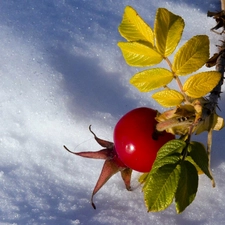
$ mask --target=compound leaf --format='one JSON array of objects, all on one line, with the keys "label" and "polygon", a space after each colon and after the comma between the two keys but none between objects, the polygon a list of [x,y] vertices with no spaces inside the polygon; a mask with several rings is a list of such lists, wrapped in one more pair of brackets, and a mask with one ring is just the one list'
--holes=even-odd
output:
[{"label": "compound leaf", "polygon": [[130,6],[126,6],[123,17],[122,21],[118,29],[122,37],[129,41],[146,41],[151,43],[153,47],[154,41],[153,36],[153,32],[150,26],[147,24],[145,22],[134,9]]},{"label": "compound leaf", "polygon": [[151,66],[157,64],[161,62],[163,58],[159,53],[152,48],[151,47],[139,42],[119,42],[118,45],[119,46],[126,61],[128,65],[133,66],[137,66],[141,67],[146,66]]},{"label": "compound leaf", "polygon": [[172,13],[166,9],[164,8],[160,8],[157,10],[154,27],[154,31],[156,39],[156,47],[158,51],[162,55],[165,57],[169,56],[174,51],[178,44],[181,38],[184,27],[184,23],[183,19],[179,16]]},{"label": "compound leaf", "polygon": [[175,197],[176,209],[177,213],[180,213],[184,211],[187,206],[191,204],[195,197],[197,192],[198,184],[198,173],[194,165],[193,165],[188,161],[185,160],[180,163],[181,170],[180,177],[177,190],[176,189]]},{"label": "compound leaf", "polygon": [[130,83],[136,87],[139,91],[143,92],[147,92],[164,86],[171,82],[173,78],[173,74],[169,70],[162,68],[152,68],[154,69],[145,70],[141,72],[137,73],[130,79]]},{"label": "compound leaf", "polygon": [[216,71],[205,71],[207,72],[202,72],[194,75],[188,78],[184,84],[183,87],[183,91],[186,92],[187,95],[194,98],[199,98],[204,96],[208,93],[217,85],[221,78],[221,73]]},{"label": "compound leaf", "polygon": [[208,60],[209,56],[209,40],[208,36],[204,35],[198,35],[193,37],[184,44],[178,51],[175,55],[174,60],[172,67],[173,71],[178,75],[186,75],[194,72],[201,68],[206,62]]},{"label": "compound leaf", "polygon": [[146,205],[148,211],[160,211],[165,209],[172,203],[178,184],[180,177],[181,170],[179,165],[177,164],[167,164],[157,169],[157,171],[152,174],[150,173],[145,183],[144,193],[144,197]]},{"label": "compound leaf", "polygon": [[175,90],[167,89],[162,91],[154,93],[152,96],[152,98],[158,102],[160,104],[165,107],[169,107],[176,106],[180,104],[184,101],[184,96],[179,92]]}]

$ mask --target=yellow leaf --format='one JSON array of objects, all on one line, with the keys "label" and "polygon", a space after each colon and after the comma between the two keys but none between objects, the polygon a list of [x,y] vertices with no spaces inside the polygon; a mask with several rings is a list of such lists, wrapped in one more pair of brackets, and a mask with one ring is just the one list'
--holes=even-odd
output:
[{"label": "yellow leaf", "polygon": [[160,104],[165,107],[169,107],[176,106],[180,104],[184,101],[184,99],[183,95],[179,92],[175,90],[162,90],[164,91],[157,92],[152,95],[152,98],[158,102]]},{"label": "yellow leaf", "polygon": [[153,47],[154,44],[153,33],[153,32],[150,26],[147,24],[145,22],[131,6],[127,6],[125,9],[122,21],[118,29],[122,37],[129,41],[146,41],[151,43]]},{"label": "yellow leaf", "polygon": [[214,124],[213,130],[219,131],[220,130],[224,127],[224,119],[221,117],[217,116],[217,120],[215,126]]},{"label": "yellow leaf", "polygon": [[214,114],[211,114],[205,118],[205,119],[200,122],[196,130],[196,133],[197,135],[205,131],[210,131],[208,130],[212,129],[216,131],[217,131],[221,130],[224,126],[224,120],[221,116],[220,118],[216,113],[212,113]]},{"label": "yellow leaf", "polygon": [[138,91],[144,92],[148,92],[150,91],[164,86],[171,82],[173,78],[173,74],[169,70],[162,68],[152,68],[154,69],[145,70],[141,72],[137,73],[130,79],[130,83],[140,90]]},{"label": "yellow leaf", "polygon": [[156,14],[156,17],[154,27],[154,31],[156,39],[156,47],[159,53],[163,55],[165,57],[169,56],[174,51],[178,44],[181,38],[184,27],[184,23],[183,19],[179,16],[172,13],[166,9],[164,8],[159,8]]},{"label": "yellow leaf", "polygon": [[199,98],[204,96],[208,93],[217,85],[221,78],[221,74],[219,72],[215,71],[209,71],[205,72],[202,72],[194,75],[187,79],[183,86],[183,91],[189,96],[195,98]]},{"label": "yellow leaf", "polygon": [[194,72],[201,68],[206,62],[208,60],[209,56],[209,41],[208,36],[204,35],[198,35],[193,37],[182,46],[176,54],[174,58],[174,61],[172,67],[173,71],[178,75],[186,75]]},{"label": "yellow leaf", "polygon": [[126,61],[128,65],[133,66],[141,66],[139,67],[147,66],[151,66],[159,63],[162,61],[163,57],[157,52],[152,48],[149,46],[142,44],[138,42],[119,42],[118,45],[119,46]]}]

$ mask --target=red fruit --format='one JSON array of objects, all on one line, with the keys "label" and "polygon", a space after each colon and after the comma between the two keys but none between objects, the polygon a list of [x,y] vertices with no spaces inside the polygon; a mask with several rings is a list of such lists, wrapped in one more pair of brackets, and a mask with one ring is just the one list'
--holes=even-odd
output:
[{"label": "red fruit", "polygon": [[155,129],[157,122],[155,118],[158,112],[152,109],[142,107],[144,108],[138,108],[131,111],[124,115],[118,122],[114,130],[114,143],[116,151],[120,160],[128,167],[134,170],[141,172],[149,172],[151,169],[156,157],[158,150],[166,143],[171,140],[175,138],[172,134],[164,132],[157,132]]},{"label": "red fruit", "polygon": [[160,133],[155,130],[156,123],[155,118],[157,111],[149,108],[139,108],[131,111],[121,118],[117,124],[114,131],[114,138],[115,144],[111,142],[98,138],[92,131],[90,126],[89,128],[98,144],[104,148],[98,151],[72,152],[65,145],[64,147],[67,151],[76,155],[88,158],[105,160],[101,173],[92,193],[91,200],[92,206],[96,209],[93,199],[94,196],[100,189],[112,176],[118,172],[120,172],[126,188],[127,190],[131,190],[130,184],[132,169],[142,172],[149,172],[156,157],[156,154],[160,147],[168,141],[175,138],[173,135],[164,132]]}]

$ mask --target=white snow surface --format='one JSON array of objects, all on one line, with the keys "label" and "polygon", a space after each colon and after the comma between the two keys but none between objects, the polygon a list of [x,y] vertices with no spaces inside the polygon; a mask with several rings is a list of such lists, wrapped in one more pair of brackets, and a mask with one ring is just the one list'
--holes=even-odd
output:
[{"label": "white snow surface", "polygon": [[[58,225],[96,225],[163,224],[186,225],[209,224],[220,225],[225,223],[225,204],[225,146],[224,131],[213,133],[212,167],[217,186],[213,189],[210,181],[204,174],[200,178],[198,191],[195,201],[181,214],[177,215],[173,204],[163,212],[155,213],[148,213],[144,204],[142,192],[137,180],[140,173],[134,173],[132,179],[133,191],[129,192],[125,189],[119,174],[113,176],[94,198],[97,209],[93,209],[90,203],[91,194],[100,173],[103,161],[86,159],[73,155],[64,150],[63,145],[75,151],[98,150],[102,148],[94,142],[93,136],[87,128],[92,123],[92,129],[99,137],[112,141],[113,129],[116,123],[121,116],[132,109],[142,106],[153,107],[161,111],[164,110],[150,98],[150,93],[140,93],[129,84],[129,79],[138,69],[127,66],[116,43],[123,40],[117,29],[122,17],[125,6],[130,4],[153,27],[156,8],[163,7],[183,17],[186,24],[181,43],[182,44],[194,35],[205,34],[209,35],[211,43],[211,56],[216,50],[215,46],[222,37],[209,31],[216,24],[211,18],[207,18],[207,11],[217,11],[221,9],[219,0],[201,0],[197,1],[187,0],[115,1],[111,0],[56,0],[22,1],[9,0],[1,1],[0,16],[0,97],[0,145],[1,149],[0,166],[0,225],[33,225],[37,224]],[[225,116],[224,97],[222,93],[220,103],[220,116]],[[195,138],[205,143],[206,135]]]}]

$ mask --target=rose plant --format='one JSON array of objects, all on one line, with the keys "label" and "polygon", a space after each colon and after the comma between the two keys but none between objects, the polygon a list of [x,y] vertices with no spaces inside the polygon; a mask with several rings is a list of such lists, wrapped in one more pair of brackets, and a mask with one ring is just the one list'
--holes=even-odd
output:
[{"label": "rose plant", "polygon": [[[219,130],[223,128],[224,120],[216,113],[217,101],[219,95],[218,86],[222,86],[223,78],[222,73],[214,70],[202,72],[197,72],[202,66],[211,64],[214,58],[209,60],[209,38],[205,35],[195,35],[176,51],[178,45],[181,39],[185,23],[183,19],[164,8],[157,9],[153,30],[131,6],[126,6],[123,17],[118,31],[125,40],[117,43],[127,64],[136,67],[145,67],[145,69],[138,72],[131,77],[130,83],[141,92],[148,92],[155,90],[151,97],[166,109],[163,113],[149,108],[140,108],[130,111],[119,120],[114,129],[114,143],[100,139],[91,131],[95,139],[104,149],[94,152],[72,152],[65,146],[66,150],[72,153],[83,157],[101,159],[105,160],[102,171],[92,194],[92,206],[96,208],[93,202],[93,196],[107,181],[114,174],[120,171],[127,190],[131,190],[130,181],[132,169],[143,173],[139,180],[143,186],[144,200],[148,211],[160,211],[166,209],[175,199],[176,211],[180,214],[195,198],[198,187],[198,176],[204,173],[212,181],[212,185],[216,186],[210,168],[210,156],[211,142],[209,138],[207,147],[202,143],[190,140],[193,134],[199,134],[205,131],[211,134],[213,130]],[[169,67],[155,67],[164,60]],[[177,89],[169,88],[172,82],[177,83]],[[189,75],[182,83],[180,78]]]}]

